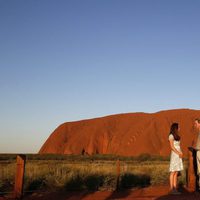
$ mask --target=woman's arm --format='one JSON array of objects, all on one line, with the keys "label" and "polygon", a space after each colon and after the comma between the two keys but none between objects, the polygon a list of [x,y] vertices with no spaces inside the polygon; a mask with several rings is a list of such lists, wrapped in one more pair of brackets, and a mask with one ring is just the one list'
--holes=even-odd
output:
[{"label": "woman's arm", "polygon": [[170,141],[170,146],[172,151],[174,151],[177,155],[178,153],[179,157],[182,157],[183,153],[182,155],[182,152],[178,151],[174,146],[173,139],[168,140]]}]

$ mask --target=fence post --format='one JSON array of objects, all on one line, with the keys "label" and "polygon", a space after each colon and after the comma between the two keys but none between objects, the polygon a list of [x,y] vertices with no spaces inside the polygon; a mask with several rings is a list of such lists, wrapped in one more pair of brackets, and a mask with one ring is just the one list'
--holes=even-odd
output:
[{"label": "fence post", "polygon": [[116,164],[117,170],[117,177],[116,190],[119,190],[119,186],[120,176],[120,160],[117,160]]},{"label": "fence post", "polygon": [[194,158],[196,157],[196,153],[195,149],[194,149],[190,147],[188,148],[189,152],[188,150],[189,154],[189,164],[188,168],[187,181],[187,186],[189,191],[192,192],[196,191],[196,183],[195,168],[194,164],[195,162]]},{"label": "fence post", "polygon": [[23,190],[24,178],[25,169],[26,155],[19,154],[21,155],[17,155],[17,160],[16,158],[17,163],[16,170],[15,180],[14,193],[14,198],[17,199],[21,199],[23,194]]}]

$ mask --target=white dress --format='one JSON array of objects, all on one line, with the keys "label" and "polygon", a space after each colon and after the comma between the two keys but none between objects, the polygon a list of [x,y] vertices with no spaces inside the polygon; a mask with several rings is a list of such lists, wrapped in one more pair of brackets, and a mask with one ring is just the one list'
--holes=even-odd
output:
[{"label": "white dress", "polygon": [[[183,163],[182,158],[180,158],[178,154],[171,150],[170,162],[169,171],[172,172],[179,171],[183,170]],[[169,140],[173,140],[174,146],[178,151],[181,151],[180,145],[180,141],[178,141],[174,140],[174,137],[171,133],[169,136]]]}]

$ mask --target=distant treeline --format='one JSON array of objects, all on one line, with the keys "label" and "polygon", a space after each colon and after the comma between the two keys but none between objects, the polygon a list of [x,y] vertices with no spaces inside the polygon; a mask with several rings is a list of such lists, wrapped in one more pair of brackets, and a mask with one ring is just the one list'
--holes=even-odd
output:
[{"label": "distant treeline", "polygon": [[[140,162],[147,161],[169,161],[169,156],[165,157],[157,155],[152,155],[145,153],[147,154],[142,154],[138,156],[132,156],[126,157],[128,156],[110,155],[101,154],[91,155],[74,155],[56,154],[25,154],[28,161],[29,160],[58,160],[77,161],[89,161],[98,160],[113,161],[117,160],[126,161],[142,161]],[[0,154],[0,161],[12,161],[16,159],[16,156],[19,154]]]}]

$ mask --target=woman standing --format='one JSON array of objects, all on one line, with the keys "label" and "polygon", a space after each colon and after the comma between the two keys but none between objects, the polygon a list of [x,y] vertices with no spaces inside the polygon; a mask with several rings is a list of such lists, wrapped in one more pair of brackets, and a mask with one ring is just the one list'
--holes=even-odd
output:
[{"label": "woman standing", "polygon": [[170,186],[171,194],[179,194],[181,193],[177,191],[177,178],[178,174],[182,169],[183,171],[183,164],[182,159],[183,155],[180,147],[180,143],[179,128],[178,123],[173,123],[171,126],[170,130],[169,139],[171,151],[170,162],[170,168],[169,166],[170,175],[169,180],[170,178]]}]

